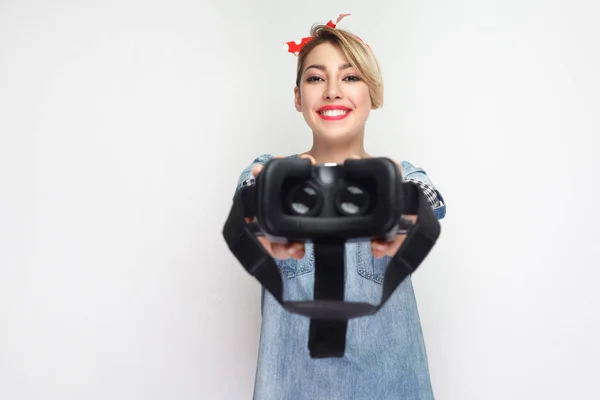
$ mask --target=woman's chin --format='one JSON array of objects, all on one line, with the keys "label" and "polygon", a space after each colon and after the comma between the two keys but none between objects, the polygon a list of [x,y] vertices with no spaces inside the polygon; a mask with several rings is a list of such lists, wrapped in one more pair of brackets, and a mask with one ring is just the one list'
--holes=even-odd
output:
[{"label": "woman's chin", "polygon": [[312,130],[318,138],[328,141],[345,141],[349,140],[358,136],[357,130],[351,130],[347,128],[343,128],[341,127],[337,128],[329,127],[325,129]]}]

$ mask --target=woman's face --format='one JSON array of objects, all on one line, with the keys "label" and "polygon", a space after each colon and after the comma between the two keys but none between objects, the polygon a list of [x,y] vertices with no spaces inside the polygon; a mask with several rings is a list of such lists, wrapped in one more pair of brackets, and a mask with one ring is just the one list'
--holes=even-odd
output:
[{"label": "woman's face", "polygon": [[316,135],[328,141],[345,141],[363,133],[365,124],[372,107],[368,86],[358,74],[357,70],[351,66],[338,49],[329,43],[323,43],[314,48],[305,59],[299,88],[295,88],[295,101],[296,109],[302,113],[307,123]]}]

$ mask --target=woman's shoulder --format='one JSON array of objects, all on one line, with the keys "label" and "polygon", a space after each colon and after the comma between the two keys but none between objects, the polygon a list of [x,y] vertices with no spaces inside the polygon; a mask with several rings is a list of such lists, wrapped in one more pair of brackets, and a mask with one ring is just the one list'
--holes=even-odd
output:
[{"label": "woman's shoulder", "polygon": [[410,161],[404,160],[403,159],[400,163],[402,168],[402,172],[403,176],[416,173],[418,172],[426,174],[425,170],[421,167],[416,165]]},{"label": "woman's shoulder", "polygon": [[[262,153],[254,158],[250,164],[250,166],[253,166],[257,164],[265,164],[269,161],[276,157],[272,154],[268,153]],[[300,156],[300,154],[292,154],[290,155],[284,157],[286,158],[296,158]]]},{"label": "woman's shoulder", "polygon": [[[264,165],[271,160],[275,158],[274,154],[268,153],[262,153],[252,159],[243,169],[240,174],[237,181],[236,192],[242,187],[252,182],[254,178],[253,177],[252,172],[253,168],[257,165]],[[297,157],[298,155],[287,156],[290,157]]]},{"label": "woman's shoulder", "polygon": [[270,160],[276,157],[273,155],[269,153],[263,153],[255,157],[251,164],[253,165],[258,164],[264,164],[268,162]]}]

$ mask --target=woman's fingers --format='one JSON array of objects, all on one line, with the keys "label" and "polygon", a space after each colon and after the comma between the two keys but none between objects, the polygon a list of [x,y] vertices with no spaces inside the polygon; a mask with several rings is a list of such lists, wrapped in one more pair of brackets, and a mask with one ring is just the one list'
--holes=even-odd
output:
[{"label": "woman's fingers", "polygon": [[271,248],[273,256],[278,259],[286,259],[290,258],[299,259],[303,258],[305,253],[305,248],[303,243],[295,242],[290,243],[286,244],[271,242]]},{"label": "woman's fingers", "polygon": [[[371,246],[372,252],[375,257],[380,258],[386,255],[389,256],[394,256],[398,251],[402,245],[406,238],[407,234],[400,234],[395,237],[393,241],[388,242],[379,240],[371,240]],[[403,215],[403,218],[409,220],[414,224],[417,220],[417,215]]]},{"label": "woman's fingers", "polygon": [[371,248],[373,256],[377,258],[381,258],[385,256],[390,254],[393,250],[395,241],[393,242],[387,242],[376,240],[372,240],[371,243]]},{"label": "woman's fingers", "polygon": [[302,154],[298,157],[301,158],[305,159],[309,159],[311,160],[311,164],[314,165],[316,164],[316,162],[315,158],[310,155],[305,153],[306,154]]},{"label": "woman's fingers", "polygon": [[303,243],[297,242],[291,242],[291,243],[284,245],[287,256],[296,259],[300,259],[304,257],[305,248]]},{"label": "woman's fingers", "polygon": [[287,246],[287,248],[288,254],[293,258],[297,260],[298,260],[302,259],[305,255],[305,248],[304,243],[295,242]]},{"label": "woman's fingers", "polygon": [[371,241],[371,248],[373,255],[377,258],[381,258],[385,256],[394,256],[398,251],[402,245],[406,238],[406,233],[401,235],[397,235],[393,241],[389,242],[374,240]]},{"label": "woman's fingers", "polygon": [[257,238],[269,254],[274,258],[282,260],[293,258],[298,260],[303,258],[305,255],[305,248],[303,243],[295,242],[287,244],[277,243],[269,241],[267,238],[259,236]]},{"label": "woman's fingers", "polygon": [[271,248],[271,252],[274,258],[283,260],[289,258],[289,255],[286,254],[285,249],[285,245],[278,243],[271,242],[270,244]]},{"label": "woman's fingers", "polygon": [[396,163],[401,174],[403,173],[402,165],[401,162],[400,162],[396,160],[394,160]]},{"label": "woman's fingers", "polygon": [[264,167],[262,164],[261,164],[254,166],[252,169],[252,175],[255,179],[257,177],[260,172],[261,172]]},{"label": "woman's fingers", "polygon": [[[252,174],[255,179],[259,173],[263,170],[264,166],[263,164],[256,164],[252,169]],[[283,156],[275,156],[274,158],[278,159],[283,158]]]},{"label": "woman's fingers", "polygon": [[256,237],[265,249],[271,256],[271,257],[275,257],[275,255],[272,248],[272,244],[267,238],[260,236]]},{"label": "woman's fingers", "polygon": [[385,254],[387,246],[387,244],[381,242],[376,240],[372,240],[371,243],[371,250],[374,257],[379,258],[383,257]]}]

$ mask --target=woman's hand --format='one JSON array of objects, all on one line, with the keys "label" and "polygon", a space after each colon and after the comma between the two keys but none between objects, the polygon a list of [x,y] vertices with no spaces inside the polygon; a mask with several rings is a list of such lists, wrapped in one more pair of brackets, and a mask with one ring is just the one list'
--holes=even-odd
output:
[{"label": "woman's hand", "polygon": [[[389,241],[374,240],[376,239],[371,240],[371,248],[373,256],[377,258],[381,258],[385,256],[393,257],[397,252],[402,245],[406,238],[407,234],[400,234],[395,237],[394,241],[387,242]],[[414,224],[417,219],[417,215],[403,215],[402,217],[410,221]],[[401,174],[402,172],[402,168],[401,163],[395,161]],[[353,158],[361,158],[356,156]]]},{"label": "woman's hand", "polygon": [[[305,247],[303,242],[292,242],[285,244],[272,242],[265,237],[259,236],[257,238],[271,256],[277,259],[283,260],[291,258],[298,260],[302,259],[305,255]],[[263,165],[257,165],[252,170],[252,174],[255,179],[263,169]],[[301,155],[300,158],[309,158],[314,166],[315,163],[315,159],[308,155]],[[246,222],[253,222],[254,219],[246,218]],[[282,158],[280,155],[274,158]]]},{"label": "woman's hand", "polygon": [[[293,242],[285,244],[270,242],[267,238],[259,236],[257,238],[272,257],[282,260],[291,258],[299,260],[305,256],[305,247],[303,242]],[[372,254],[377,258],[381,258],[385,256],[394,256],[401,246],[406,238],[406,234],[401,234],[396,236],[394,240],[389,242],[371,239],[371,246]],[[263,165],[256,165],[252,171],[252,175],[256,178],[258,174],[262,171]],[[417,215],[404,215],[403,217],[415,223],[417,219]],[[316,163],[314,157],[304,154],[299,157],[310,159],[313,165]],[[401,163],[397,163],[401,173],[402,171]],[[353,156],[350,158],[360,159],[360,156]],[[252,219],[247,218],[245,222],[252,222]],[[282,158],[281,155],[275,158]]]},{"label": "woman's hand", "polygon": [[[373,255],[377,258],[381,258],[385,256],[394,256],[397,252],[403,243],[406,238],[407,234],[398,234],[394,240],[390,242],[374,240],[371,240],[371,248]],[[410,220],[414,224],[417,219],[417,215],[404,215],[403,217],[408,220]]]}]

